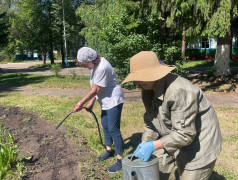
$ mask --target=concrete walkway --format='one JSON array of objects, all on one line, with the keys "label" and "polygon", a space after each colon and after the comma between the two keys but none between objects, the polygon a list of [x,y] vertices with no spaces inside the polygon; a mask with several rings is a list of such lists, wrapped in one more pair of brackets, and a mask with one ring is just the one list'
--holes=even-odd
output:
[{"label": "concrete walkway", "polygon": [[[85,90],[79,89],[64,89],[44,88],[33,88],[25,86],[21,87],[0,87],[0,93],[8,92],[6,93],[15,92],[19,92],[24,94],[33,95],[37,95],[37,94],[41,95],[58,96],[83,97],[91,90],[89,89],[83,89]],[[205,97],[211,102],[214,107],[222,107],[227,106],[234,107],[238,107],[238,94],[236,93],[204,93]],[[125,99],[127,101],[141,102],[142,101],[141,96],[141,91],[139,90],[131,90],[131,91],[124,89]]]},{"label": "concrete walkway", "polygon": [[[3,92],[20,92],[26,94],[37,94],[57,96],[63,96],[65,95],[75,97],[80,96],[82,97],[86,95],[89,91],[90,90],[70,89],[50,89],[42,88],[38,89],[26,87],[0,87],[0,93]],[[42,64],[42,61],[35,61],[37,62],[17,63],[0,64],[1,71],[0,73],[17,73],[19,72],[33,74],[43,74],[47,75],[54,74],[49,70],[28,68],[34,65]],[[238,97],[237,93],[205,93],[205,95],[209,101],[213,104],[214,107],[227,106],[237,107],[238,105]],[[74,73],[78,75],[90,75],[90,70],[78,67],[71,67],[73,68],[68,67],[70,68],[65,68],[59,73],[62,74],[70,74]],[[126,100],[131,101],[141,101],[141,92],[137,90],[127,91],[129,90],[124,90],[125,94]],[[62,62],[60,61],[55,61],[58,62]]]},{"label": "concrete walkway", "polygon": [[[31,66],[42,65],[42,61],[33,61],[35,62],[18,63],[14,63],[0,64],[0,73],[22,73],[35,74],[50,75],[54,74],[49,70],[47,70],[43,68],[30,68]],[[63,68],[60,72],[60,74],[65,75],[74,73],[78,75],[84,75],[89,76],[90,74],[90,70],[84,68],[78,67],[69,67],[67,68]],[[55,63],[57,63],[61,62],[61,60],[55,60]],[[47,62],[47,64],[49,63],[51,62]],[[73,62],[72,59],[71,61]]]}]

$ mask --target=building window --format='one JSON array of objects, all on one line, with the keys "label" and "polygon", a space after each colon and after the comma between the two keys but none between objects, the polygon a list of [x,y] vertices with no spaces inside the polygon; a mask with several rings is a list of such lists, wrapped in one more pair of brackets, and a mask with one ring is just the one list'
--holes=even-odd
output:
[{"label": "building window", "polygon": [[208,38],[202,38],[201,47],[202,48],[209,48],[210,46],[210,42]]}]

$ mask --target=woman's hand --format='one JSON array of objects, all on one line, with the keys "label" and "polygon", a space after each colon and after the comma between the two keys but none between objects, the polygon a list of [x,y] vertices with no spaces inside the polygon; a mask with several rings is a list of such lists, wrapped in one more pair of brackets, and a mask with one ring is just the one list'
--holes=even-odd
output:
[{"label": "woman's hand", "polygon": [[84,104],[80,102],[82,101],[79,102],[75,105],[74,112],[78,112],[78,111],[82,110],[83,105]]},{"label": "woman's hand", "polygon": [[96,97],[92,98],[89,102],[86,107],[86,109],[92,110],[94,103],[96,98],[94,98]]}]

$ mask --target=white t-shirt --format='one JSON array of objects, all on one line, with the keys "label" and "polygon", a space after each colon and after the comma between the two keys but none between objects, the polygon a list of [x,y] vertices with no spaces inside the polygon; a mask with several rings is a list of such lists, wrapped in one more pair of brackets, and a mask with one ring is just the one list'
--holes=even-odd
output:
[{"label": "white t-shirt", "polygon": [[94,83],[95,84],[101,87],[101,90],[96,97],[98,101],[101,106],[102,110],[107,110],[112,108],[124,102],[124,94],[122,89],[120,85],[117,80],[114,70],[111,65],[106,59],[102,57],[98,66],[94,67],[95,68],[91,71],[91,75],[90,84],[92,88]]}]

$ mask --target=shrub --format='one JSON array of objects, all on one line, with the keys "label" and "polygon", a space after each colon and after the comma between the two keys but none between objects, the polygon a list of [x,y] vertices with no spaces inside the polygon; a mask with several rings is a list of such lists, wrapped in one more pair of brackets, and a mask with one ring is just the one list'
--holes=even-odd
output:
[{"label": "shrub", "polygon": [[9,172],[12,168],[16,168],[19,172],[17,173],[22,174],[22,172],[21,171],[23,166],[22,163],[17,161],[18,154],[17,152],[18,146],[14,144],[14,140],[13,136],[9,133],[8,133],[0,127],[0,179],[4,179],[7,176],[14,176],[14,173]]},{"label": "shrub", "polygon": [[52,66],[51,64],[50,71],[52,72],[58,77],[59,76],[59,72],[60,72],[62,68],[60,64],[53,64]]}]

